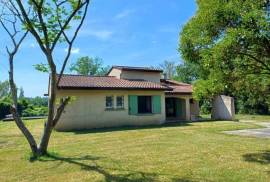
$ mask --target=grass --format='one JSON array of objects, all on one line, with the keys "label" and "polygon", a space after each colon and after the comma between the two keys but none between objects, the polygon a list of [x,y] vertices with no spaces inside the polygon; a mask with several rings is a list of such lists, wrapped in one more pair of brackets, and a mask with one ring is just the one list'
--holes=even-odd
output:
[{"label": "grass", "polygon": [[[270,121],[270,116],[243,116],[236,116],[243,120],[240,122],[220,121],[216,122],[200,122],[150,127],[132,128],[127,127],[112,129],[93,130],[62,133],[54,131],[50,143],[50,154],[35,161],[29,161],[29,149],[25,140],[20,133],[13,122],[0,122],[0,181],[126,181],[182,181],[186,182],[193,181],[270,181],[270,139],[262,139],[250,137],[245,137],[223,134],[222,131],[229,130],[252,128],[258,128],[255,122],[262,121]],[[28,126],[37,138],[42,131],[42,120],[34,120],[26,122]]]}]

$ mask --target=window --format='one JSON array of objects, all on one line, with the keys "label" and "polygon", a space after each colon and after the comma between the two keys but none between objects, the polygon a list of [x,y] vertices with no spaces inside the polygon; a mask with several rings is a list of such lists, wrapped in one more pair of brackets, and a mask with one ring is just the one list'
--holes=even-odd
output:
[{"label": "window", "polygon": [[113,108],[113,96],[106,96],[106,108]]},{"label": "window", "polygon": [[116,99],[116,107],[119,108],[124,108],[124,96],[117,96]]},{"label": "window", "polygon": [[152,113],[152,97],[150,96],[138,96],[138,113],[144,114],[145,113]]}]

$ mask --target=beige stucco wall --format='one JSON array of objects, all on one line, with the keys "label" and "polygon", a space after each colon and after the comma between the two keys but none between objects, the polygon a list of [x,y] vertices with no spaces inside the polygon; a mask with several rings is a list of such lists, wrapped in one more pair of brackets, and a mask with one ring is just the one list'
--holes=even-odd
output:
[{"label": "beige stucco wall", "polygon": [[113,68],[108,75],[109,76],[114,76],[119,79],[120,79],[122,71],[123,70]]},{"label": "beige stucco wall", "polygon": [[153,82],[155,82],[159,83],[161,78],[161,73],[157,72],[149,72],[141,71],[143,72],[137,71],[127,71],[123,70],[121,74],[121,78],[124,79],[141,79]]},{"label": "beige stucco wall", "polygon": [[[165,98],[164,91],[117,91],[87,90],[77,90],[75,91],[69,90],[63,91],[58,91],[57,97],[68,96],[75,96],[75,100],[72,101],[66,108],[61,118],[56,126],[56,129],[61,131],[74,130],[95,128],[110,127],[118,126],[137,125],[141,125],[160,124],[165,122]],[[128,95],[161,95],[161,114],[134,115],[129,115],[128,106]],[[114,95],[114,106],[116,106],[116,96],[124,96],[124,110],[115,110],[111,111],[105,110],[105,97]]]},{"label": "beige stucco wall", "polygon": [[113,68],[108,75],[109,76],[115,76],[116,78],[123,79],[141,79],[153,82],[155,82],[159,83],[161,78],[161,73],[157,72],[138,71],[125,70],[122,70],[114,68]]}]

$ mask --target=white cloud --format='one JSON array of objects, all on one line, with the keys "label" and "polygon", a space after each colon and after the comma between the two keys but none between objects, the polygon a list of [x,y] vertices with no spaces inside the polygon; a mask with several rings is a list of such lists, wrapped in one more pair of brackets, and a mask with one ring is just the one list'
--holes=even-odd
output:
[{"label": "white cloud", "polygon": [[[79,48],[72,48],[71,50],[71,54],[79,54],[80,50]],[[67,49],[66,47],[65,52],[68,52],[68,48]]]},{"label": "white cloud", "polygon": [[135,11],[131,9],[126,9],[128,10],[124,10],[116,15],[115,18],[116,19],[121,19],[126,17],[135,12]]},{"label": "white cloud", "polygon": [[104,30],[89,30],[83,29],[85,30],[82,30],[80,35],[87,36],[92,36],[102,40],[108,40],[110,37],[111,39],[111,37],[113,33],[112,31]]},{"label": "white cloud", "polygon": [[34,43],[30,43],[30,45],[29,45],[31,48],[35,48],[36,46],[36,44]]}]

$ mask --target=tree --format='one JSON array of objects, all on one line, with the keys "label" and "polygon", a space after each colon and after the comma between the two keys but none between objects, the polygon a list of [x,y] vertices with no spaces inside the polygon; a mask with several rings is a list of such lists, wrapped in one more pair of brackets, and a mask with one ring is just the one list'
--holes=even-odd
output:
[{"label": "tree", "polygon": [[0,81],[0,98],[10,95],[9,94],[10,89],[8,80],[3,82]]},{"label": "tree", "polygon": [[176,63],[173,61],[165,60],[164,62],[159,65],[159,68],[163,70],[166,75],[168,79],[172,79],[175,75],[176,73]]},{"label": "tree", "polygon": [[107,68],[109,67],[103,67],[103,64],[102,59],[101,59],[97,57],[93,58],[86,56],[84,57],[82,57],[77,60],[76,63],[72,64],[70,68],[70,71],[74,71],[78,74],[85,75],[92,75],[90,76],[99,75],[105,75],[109,69]]},{"label": "tree", "polygon": [[200,78],[200,70],[198,66],[198,65],[192,63],[186,62],[186,63],[176,66],[176,76],[175,74],[174,79],[185,83],[191,83],[195,81]]},{"label": "tree", "polygon": [[24,91],[22,87],[20,87],[19,91],[20,95],[19,93],[19,99],[23,99],[24,97]]},{"label": "tree", "polygon": [[[248,75],[252,75],[269,80],[270,70],[270,33],[269,29],[270,25],[270,4],[269,0],[256,0],[258,1],[248,0],[220,1],[211,0],[197,0],[198,8],[195,16],[185,25],[181,33],[179,49],[185,61],[191,63],[198,65],[205,76],[201,78],[199,82],[195,84],[195,94],[208,97],[217,94],[237,95],[237,90],[244,85],[237,84],[239,81],[244,82],[250,82]],[[209,88],[209,85],[215,86],[215,89]],[[268,86],[268,94],[269,92],[269,84]]]},{"label": "tree", "polygon": [[[70,97],[59,98],[59,105],[56,105],[56,92],[57,86],[60,81],[71,52],[73,44],[84,21],[90,0],[71,0],[67,1],[53,0],[30,0],[24,3],[19,0],[4,1],[1,3],[8,13],[3,13],[5,14],[12,15],[15,20],[19,19],[23,26],[21,30],[25,30],[24,38],[28,32],[32,35],[37,42],[46,59],[49,66],[50,79],[49,90],[50,95],[48,99],[48,117],[46,123],[45,121],[44,129],[40,144],[38,146],[31,132],[26,128],[19,115],[17,109],[17,95],[13,75],[13,62],[14,56],[17,52],[20,44],[23,40],[23,38],[17,43],[15,35],[10,33],[10,29],[4,22],[2,25],[10,37],[14,45],[14,51],[9,51],[10,74],[10,83],[13,103],[12,112],[13,116],[17,125],[26,138],[30,146],[34,156],[46,155],[50,137],[53,129],[57,123],[66,105],[68,104]],[[57,75],[57,68],[55,61],[54,53],[56,48],[60,43],[66,43],[68,47],[67,49],[67,53],[63,59],[59,75]],[[12,22],[12,25],[17,25],[17,22]],[[71,30],[71,25],[75,28]],[[17,34],[17,29],[13,31]],[[2,22],[5,20],[2,16]]]}]

